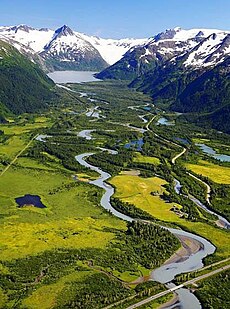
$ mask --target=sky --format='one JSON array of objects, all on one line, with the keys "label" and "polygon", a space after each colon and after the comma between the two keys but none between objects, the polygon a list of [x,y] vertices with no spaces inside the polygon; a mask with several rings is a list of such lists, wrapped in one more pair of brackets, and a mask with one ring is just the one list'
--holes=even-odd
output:
[{"label": "sky", "polygon": [[28,0],[0,0],[0,25],[12,25],[25,24],[37,28],[45,27],[55,29],[65,24],[75,31],[81,32],[106,38],[122,38],[126,37],[141,38],[150,37],[165,30],[179,26],[184,29],[199,28],[212,28],[217,29],[230,30],[230,0],[129,0]]}]

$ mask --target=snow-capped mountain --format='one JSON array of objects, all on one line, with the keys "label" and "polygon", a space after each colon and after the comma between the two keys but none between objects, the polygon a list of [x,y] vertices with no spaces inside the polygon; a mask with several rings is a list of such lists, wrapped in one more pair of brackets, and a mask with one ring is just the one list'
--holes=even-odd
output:
[{"label": "snow-capped mountain", "polygon": [[121,39],[117,40],[113,39],[105,39],[93,36],[88,36],[84,34],[78,34],[82,37],[87,41],[91,43],[98,51],[106,62],[110,65],[114,64],[116,62],[121,59],[124,54],[131,48],[135,46],[139,46],[147,43],[149,39],[143,38],[145,39]]},{"label": "snow-capped mountain", "polygon": [[63,69],[70,68],[68,69],[87,70],[99,70],[108,66],[106,62],[101,56],[99,52],[91,44],[76,33],[75,33],[67,26],[63,26],[55,31],[51,40],[44,46],[43,51],[39,53],[49,63],[56,69]]},{"label": "snow-capped mountain", "polygon": [[126,53],[117,63],[101,72],[97,77],[104,78],[117,78],[132,79],[149,71],[170,61],[173,63],[184,61],[184,68],[193,69],[204,67],[214,66],[223,61],[230,53],[230,31],[226,31],[213,29],[198,29],[184,30],[178,27],[158,34],[151,39],[149,39],[147,43],[139,46],[135,46],[129,49]]},{"label": "snow-capped mountain", "polygon": [[0,35],[2,35],[9,39],[22,44],[26,47],[28,47],[36,53],[37,53],[41,52],[46,44],[52,39],[54,32],[54,31],[49,29],[43,28],[38,30],[38,29],[33,28],[26,25],[20,25],[16,26],[4,27],[0,27]]},{"label": "snow-capped mountain", "polygon": [[203,123],[204,126],[211,126],[219,130],[230,132],[230,98],[230,31],[226,31],[213,29],[198,29],[184,30],[180,28],[174,28],[161,33],[155,36],[144,45],[131,48],[118,62],[99,73],[97,77],[104,79],[123,79],[130,80],[130,87],[133,87],[152,96],[155,104],[167,109],[183,113],[192,113],[190,119],[198,124]]},{"label": "snow-capped mountain", "polygon": [[188,53],[189,55],[184,63],[184,65],[188,67],[191,66],[195,67],[216,65],[220,61],[224,61],[224,56],[230,53],[229,38],[230,31],[226,31],[214,29],[196,29],[184,30],[178,27],[173,29],[167,30],[159,34],[154,37],[153,41],[147,44],[147,48],[151,49],[158,53],[163,57],[172,58],[172,61],[176,61],[173,58],[178,56],[182,57]]},{"label": "snow-capped mountain", "polygon": [[214,66],[224,60],[230,53],[230,32],[216,29],[195,29],[185,30],[178,27],[173,29],[169,29],[156,35],[149,39],[122,39],[118,40],[101,38],[74,31],[65,25],[54,31],[46,28],[38,29],[33,28],[26,25],[18,25],[20,26],[0,27],[0,39],[5,40],[19,50],[24,54],[28,54],[29,58],[33,61],[39,62],[40,65],[45,63],[49,70],[61,70],[65,69],[86,70],[93,70],[98,71],[112,65],[103,72],[99,77],[112,78],[122,78],[131,79],[168,61],[175,63],[183,61],[185,69],[193,69],[204,67]]},{"label": "snow-capped mountain", "polygon": [[145,44],[148,40],[146,39],[123,39],[119,40],[107,39],[91,36],[71,30],[68,26],[65,25],[54,31],[46,28],[38,29],[33,28],[26,25],[18,25],[20,26],[0,27],[0,38],[9,42],[22,52],[27,50],[29,54],[33,53],[42,57],[48,64],[49,68],[58,69],[65,69],[100,70],[116,62],[133,46]]}]

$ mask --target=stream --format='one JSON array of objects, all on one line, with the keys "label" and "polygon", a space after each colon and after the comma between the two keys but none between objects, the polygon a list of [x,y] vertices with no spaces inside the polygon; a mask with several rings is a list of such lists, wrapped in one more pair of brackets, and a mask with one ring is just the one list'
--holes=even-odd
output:
[{"label": "stream", "polygon": [[[214,215],[218,218],[219,224],[217,224],[226,229],[230,229],[230,222],[225,218],[211,210],[207,207],[199,200],[195,197],[190,194],[189,193],[188,198],[193,202],[199,207],[203,209],[208,213]],[[180,192],[182,187],[181,183],[176,179],[174,179],[174,184],[175,182],[174,189],[177,194],[181,194]]]},{"label": "stream", "polygon": [[[161,227],[166,228],[177,237],[180,236],[185,236],[200,243],[200,249],[195,253],[189,255],[176,263],[171,263],[162,266],[152,271],[150,275],[151,279],[163,283],[167,283],[167,287],[170,288],[173,283],[171,282],[177,274],[181,274],[199,269],[203,267],[203,258],[214,253],[216,248],[207,240],[201,237],[182,230],[169,228],[163,226]],[[112,176],[98,167],[86,162],[87,157],[91,156],[95,153],[83,153],[75,157],[76,161],[83,166],[97,172],[100,176],[99,178],[89,183],[105,190],[100,202],[102,207],[104,208],[120,219],[130,222],[134,220],[134,219],[115,210],[110,203],[110,199],[114,192],[114,188],[106,182]],[[186,309],[201,309],[201,305],[196,297],[187,289],[182,288],[176,291],[179,299],[176,305],[177,308]],[[79,82],[78,77],[72,77],[73,73],[69,71],[67,79],[66,73],[62,78],[58,77],[59,72],[56,72],[51,76],[55,81],[56,83]],[[84,130],[78,133],[78,136],[91,140],[92,136],[91,133],[95,130]],[[123,126],[125,126],[131,129],[136,130],[142,133],[146,132],[146,129],[137,128],[128,124]],[[181,186],[178,180],[176,181],[175,190],[179,195]],[[143,110],[149,111],[151,107],[147,105]],[[46,136],[41,136],[40,141],[44,142]],[[102,151],[107,151],[113,153],[109,150],[103,148]],[[170,308],[175,308],[175,305],[167,307]],[[91,81],[95,80],[91,75]],[[65,90],[70,90],[67,86]],[[142,117],[144,123],[146,119]],[[89,78],[87,75],[85,79]],[[86,80],[80,80],[81,82]],[[61,85],[60,87],[66,87]]]},{"label": "stream", "polygon": [[[150,279],[164,284],[168,287],[172,286],[172,281],[176,275],[197,270],[203,267],[203,263],[202,261],[206,256],[214,253],[216,248],[207,240],[197,235],[178,229],[170,228],[163,226],[162,227],[168,230],[177,237],[186,237],[196,241],[200,245],[200,249],[196,252],[191,254],[184,258],[174,263],[165,264],[158,268],[153,270],[150,274]],[[110,202],[110,198],[114,193],[114,188],[106,182],[112,176],[98,167],[90,164],[85,160],[95,153],[83,153],[75,157],[76,161],[83,166],[97,172],[101,176],[97,179],[89,182],[89,183],[105,190],[100,202],[102,207],[107,210],[115,216],[123,220],[130,222],[136,220],[131,217],[123,214],[113,208]],[[195,295],[185,288],[181,288],[175,292],[178,296],[179,302],[175,305],[182,309],[201,309],[201,305]],[[196,205],[217,216],[225,228],[230,228],[230,224],[226,219],[211,211],[197,199],[189,194],[189,197]],[[92,137],[91,133],[96,130],[83,130],[77,135],[91,141]],[[177,179],[174,179],[175,184],[174,189],[177,194],[181,194],[180,192],[182,187],[180,183]],[[104,148],[97,147],[102,151],[106,151],[114,155],[118,153],[113,150]],[[37,140],[44,142],[48,135],[41,135]],[[167,308],[175,308],[174,305]]]},{"label": "stream", "polygon": [[[180,236],[184,236],[196,241],[200,243],[200,250],[188,256],[184,259],[175,263],[171,263],[160,267],[156,269],[151,272],[150,278],[161,283],[169,283],[173,280],[176,275],[188,272],[197,270],[203,267],[203,263],[202,261],[206,256],[214,253],[216,248],[207,240],[197,235],[178,229],[169,228],[162,226],[162,227],[167,229],[177,237]],[[93,181],[89,183],[105,190],[101,200],[101,206],[110,212],[117,217],[123,220],[130,222],[134,220],[134,219],[115,210],[112,206],[110,202],[110,198],[114,193],[114,188],[110,185],[105,182],[107,180],[112,176],[110,174],[102,170],[98,167],[90,164],[86,161],[87,157],[91,156],[95,153],[85,153],[77,156],[75,158],[79,164],[90,169],[99,173],[100,177]],[[198,300],[189,290],[185,289],[179,289],[176,293],[178,294],[179,300],[179,307],[183,309],[191,308],[191,304],[193,304],[192,309],[200,309],[201,306]],[[177,182],[176,187],[176,193],[180,191],[179,185],[181,183]]]}]

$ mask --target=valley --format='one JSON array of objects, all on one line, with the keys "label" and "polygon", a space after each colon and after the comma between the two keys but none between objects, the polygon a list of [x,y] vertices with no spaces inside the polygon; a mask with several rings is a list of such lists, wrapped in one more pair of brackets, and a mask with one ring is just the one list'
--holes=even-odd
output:
[{"label": "valley", "polygon": [[[47,110],[39,113],[27,114],[8,118],[10,122],[0,125],[0,157],[1,161],[0,188],[0,225],[4,232],[0,237],[1,308],[42,308],[70,308],[126,308],[146,297],[167,290],[163,283],[174,279],[148,281],[160,272],[168,268],[170,275],[192,276],[202,267],[202,260],[206,266],[229,258],[229,231],[217,224],[218,218],[198,206],[188,198],[191,194],[209,208],[229,220],[229,162],[218,161],[206,154],[196,145],[198,140],[209,140],[215,149],[221,149],[221,153],[229,155],[229,138],[227,134],[205,129],[181,120],[177,113],[165,113],[153,105],[150,96],[129,88],[126,81],[102,81],[74,84],[69,83],[55,88],[56,95],[55,100]],[[226,285],[228,269],[221,274],[215,275],[209,281],[203,280],[196,288],[197,304],[207,302],[202,292],[208,286],[210,290],[217,281]],[[18,207],[15,199],[27,194],[39,196],[45,208],[28,205]],[[178,271],[174,273],[169,271],[173,264],[165,264],[176,251],[180,255],[177,263]],[[140,308],[156,308],[171,299],[171,295],[159,299]],[[184,306],[195,296],[187,291],[187,298],[179,295],[177,299]],[[174,122],[173,126],[157,123],[162,116]],[[207,190],[204,182],[211,187],[210,206],[206,200]],[[175,178],[180,184],[179,189],[175,190]],[[203,181],[198,181],[190,173]]]}]

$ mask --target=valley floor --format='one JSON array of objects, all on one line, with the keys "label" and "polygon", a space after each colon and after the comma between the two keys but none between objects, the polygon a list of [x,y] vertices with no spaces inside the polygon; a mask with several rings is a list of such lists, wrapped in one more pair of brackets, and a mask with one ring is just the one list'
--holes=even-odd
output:
[{"label": "valley floor", "polygon": [[[131,91],[121,82],[96,83],[68,85],[74,92],[58,88],[59,104],[43,115],[24,115],[0,126],[0,180],[0,226],[3,231],[0,236],[0,308],[53,308],[57,309],[70,308],[103,308],[115,304],[113,308],[125,308],[145,297],[165,291],[165,285],[151,281],[133,285],[131,283],[141,277],[148,279],[151,271],[166,263],[168,264],[199,251],[200,243],[181,236],[182,249],[177,238],[163,229],[159,225],[183,229],[206,238],[216,247],[215,253],[204,260],[207,265],[229,257],[229,231],[216,225],[217,218],[207,213],[187,198],[188,193],[198,198],[202,203],[206,203],[206,192],[203,184],[187,174],[188,169],[211,186],[211,208],[229,219],[229,163],[221,163],[203,154],[195,145],[193,141],[199,134],[206,136],[207,132],[186,126],[181,130],[179,123],[169,129],[162,125],[156,126],[154,119],[157,112],[149,97],[137,92]],[[76,161],[75,156],[83,153],[95,153],[86,160],[112,175],[109,182],[115,189],[115,193],[111,200],[120,212],[140,220],[139,224],[126,222],[117,218],[101,207],[100,201],[104,191],[91,183],[98,178],[98,173],[81,165]],[[221,294],[228,279],[227,272],[199,284],[196,294],[205,306],[204,291],[209,291],[219,281]],[[28,194],[40,197],[44,208],[35,207],[32,203],[19,207],[15,199]],[[155,308],[172,299],[172,294],[155,301],[143,308]],[[190,144],[182,155],[176,158],[184,145],[173,138],[189,139]],[[91,130],[92,139],[78,136],[84,130]],[[180,194],[176,193],[174,179],[181,182]],[[96,106],[98,113],[85,115]],[[143,116],[148,120],[146,129],[146,123],[138,116]],[[213,141],[218,138],[213,131]],[[152,107],[146,113],[146,105]],[[225,140],[226,150],[230,142]],[[141,220],[154,223],[144,224]],[[101,148],[111,150],[102,152]],[[124,299],[128,300],[119,304]]]}]

